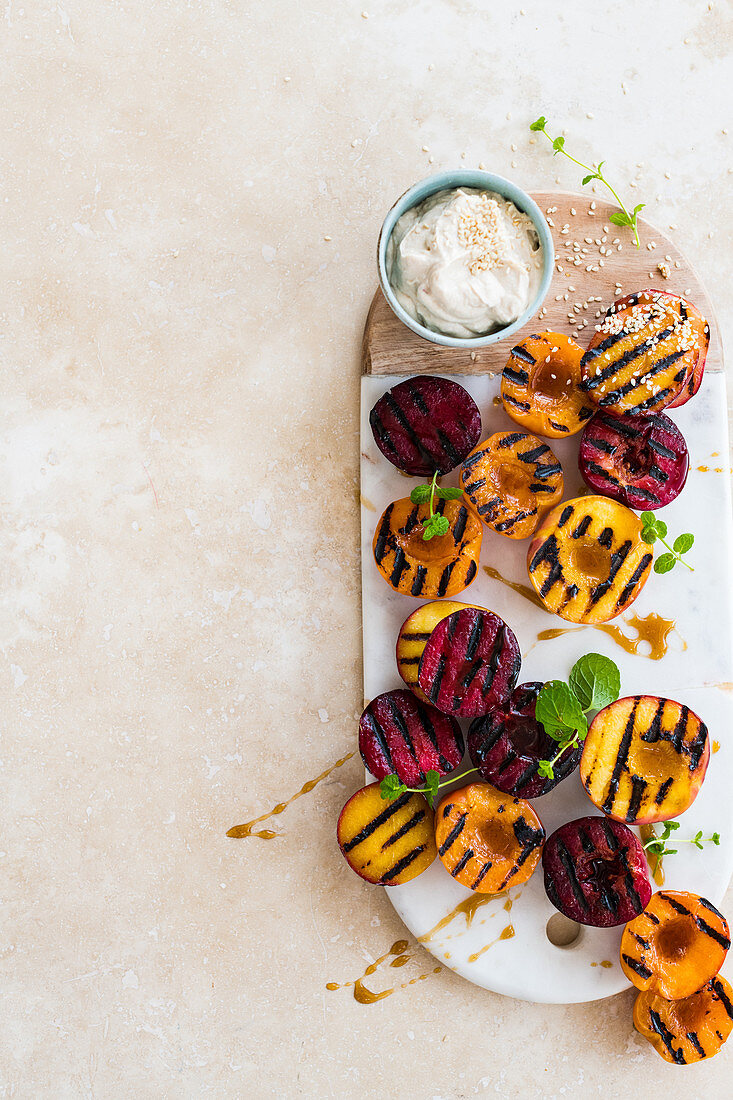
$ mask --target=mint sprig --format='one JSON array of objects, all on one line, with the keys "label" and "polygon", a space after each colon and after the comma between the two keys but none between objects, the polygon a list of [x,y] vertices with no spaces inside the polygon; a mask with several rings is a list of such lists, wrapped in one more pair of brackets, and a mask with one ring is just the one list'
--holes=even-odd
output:
[{"label": "mint sprig", "polygon": [[424,484],[417,486],[411,491],[410,498],[413,504],[421,504],[429,502],[429,516],[423,524],[423,540],[428,541],[434,537],[447,534],[450,528],[450,524],[447,517],[434,512],[433,506],[435,498],[447,500],[460,499],[464,493],[458,488],[443,487],[437,484],[438,471],[435,471],[431,484]]},{"label": "mint sprig", "polygon": [[631,228],[637,249],[641,247],[638,229],[638,216],[645,204],[638,204],[630,211],[623,202],[616,191],[608,181],[603,174],[603,167],[606,162],[602,161],[594,165],[588,165],[570,155],[564,148],[565,141],[564,137],[560,136],[553,138],[546,129],[547,123],[546,117],[542,116],[530,125],[530,130],[541,133],[551,142],[553,149],[553,155],[562,154],[574,163],[586,170],[588,174],[582,179],[582,184],[586,185],[597,179],[602,184],[611,192],[619,207],[619,211],[609,215],[609,219],[614,225]]},{"label": "mint sprig", "polygon": [[380,781],[380,795],[385,800],[392,800],[406,792],[424,794],[434,809],[440,788],[448,784],[464,778],[469,775],[475,773],[479,769],[471,768],[457,776],[450,775],[441,780],[440,773],[436,770],[429,770],[425,773],[426,785],[420,788],[410,788],[401,782],[398,775],[393,773],[386,776]]},{"label": "mint sprig", "polygon": [[615,663],[609,658],[597,653],[589,653],[580,658],[572,667],[568,683],[556,680],[546,682],[538,695],[534,716],[552,739],[558,742],[558,751],[551,761],[539,760],[538,773],[545,778],[554,779],[554,766],[566,751],[584,741],[588,731],[588,711],[601,709],[617,699],[620,693],[620,672]]},{"label": "mint sprig", "polygon": [[652,545],[658,540],[667,548],[668,552],[659,556],[655,561],[654,568],[656,573],[663,574],[672,570],[678,562],[686,566],[691,572],[695,569],[682,557],[691,549],[694,543],[694,535],[690,533],[684,533],[676,537],[672,546],[666,541],[668,530],[665,522],[657,518],[652,511],[641,512],[642,532],[642,538],[647,544]]},{"label": "mint sprig", "polygon": [[[669,820],[664,822],[661,834],[657,835],[651,826],[652,836],[643,845],[644,850],[657,857],[653,872],[656,876],[663,857],[678,853],[678,849],[666,846],[673,832],[680,828],[680,822],[673,820]],[[720,844],[720,834],[716,831],[709,837],[704,837],[700,829],[694,837],[680,839],[675,837],[675,843],[693,843],[697,849],[702,850],[705,843],[711,843],[717,846]]]}]

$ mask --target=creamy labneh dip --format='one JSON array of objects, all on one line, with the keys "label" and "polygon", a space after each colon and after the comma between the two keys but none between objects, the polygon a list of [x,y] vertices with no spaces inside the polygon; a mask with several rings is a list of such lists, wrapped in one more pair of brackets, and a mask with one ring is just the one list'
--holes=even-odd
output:
[{"label": "creamy labneh dip", "polygon": [[499,194],[478,189],[459,188],[436,193],[402,215],[392,231],[387,251],[387,276],[398,302],[413,319],[436,332],[465,339],[487,334],[516,321],[536,297],[541,283],[543,261],[542,248],[531,218]]}]

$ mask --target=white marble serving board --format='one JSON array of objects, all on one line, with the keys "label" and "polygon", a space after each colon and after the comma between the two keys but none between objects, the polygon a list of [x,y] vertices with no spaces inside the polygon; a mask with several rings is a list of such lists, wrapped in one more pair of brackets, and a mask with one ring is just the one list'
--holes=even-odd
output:
[{"label": "white marble serving board", "polygon": [[[621,669],[623,695],[642,693],[672,697],[690,706],[708,724],[711,742],[719,742],[697,800],[681,819],[680,837],[719,831],[722,844],[699,850],[688,844],[664,861],[665,887],[698,891],[717,904],[722,899],[733,869],[733,641],[730,573],[733,557],[725,381],[723,373],[707,373],[695,399],[670,414],[683,432],[690,450],[691,470],[685,489],[662,513],[672,535],[691,530],[697,539],[689,556],[694,573],[680,566],[664,576],[653,574],[627,615],[655,612],[677,623],[664,659],[627,654],[606,634],[589,626],[550,641],[537,642],[538,631],[568,625],[479,569],[475,582],[455,599],[486,606],[506,620],[518,637],[524,659],[519,682],[566,677],[576,658],[592,650],[612,656]],[[552,1003],[584,1002],[612,995],[629,986],[617,962],[621,929],[583,928],[571,947],[556,947],[547,939],[546,924],[556,911],[545,896],[540,866],[526,885],[510,892],[514,902],[508,914],[500,897],[478,908],[470,927],[460,914],[424,945],[444,965],[480,986],[525,1000]],[[367,417],[376,400],[401,378],[362,377],[361,450],[364,677],[365,700],[404,685],[396,669],[394,649],[400,625],[421,601],[393,592],[377,572],[372,553],[373,528],[391,500],[408,495],[417,479],[407,479],[382,456],[374,442]],[[416,938],[425,934],[470,894],[436,861],[428,871],[410,883],[386,891],[398,914]],[[533,802],[548,834],[567,820],[598,812],[585,794],[577,771],[548,795]],[[485,528],[480,566],[491,565],[509,580],[528,583],[525,564],[528,542],[504,539]],[[456,377],[474,397],[482,414],[483,438],[514,424],[492,400],[498,392],[498,376]],[[583,484],[577,469],[578,436],[564,441],[548,441],[563,465],[566,497],[576,496]],[[497,939],[509,922],[514,928],[514,938]],[[496,939],[474,962],[469,958]],[[456,484],[455,473],[444,483]]]}]

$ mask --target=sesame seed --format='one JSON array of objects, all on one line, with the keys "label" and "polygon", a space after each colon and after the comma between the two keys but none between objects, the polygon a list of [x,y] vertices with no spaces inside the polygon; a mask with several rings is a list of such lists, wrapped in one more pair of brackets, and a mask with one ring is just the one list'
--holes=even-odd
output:
[{"label": "sesame seed", "polygon": [[327,235],[323,237],[324,241],[331,241],[332,239],[332,237],[328,235]]}]

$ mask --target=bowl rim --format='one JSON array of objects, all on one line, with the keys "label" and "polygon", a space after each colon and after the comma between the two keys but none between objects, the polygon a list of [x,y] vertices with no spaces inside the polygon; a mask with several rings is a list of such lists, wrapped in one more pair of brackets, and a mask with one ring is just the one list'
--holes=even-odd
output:
[{"label": "bowl rim", "polygon": [[[514,182],[502,176],[480,169],[459,168],[436,173],[418,181],[400,195],[390,208],[383,222],[378,239],[377,260],[380,287],[391,309],[403,324],[418,335],[435,344],[457,348],[485,347],[507,338],[524,326],[539,310],[550,288],[555,262],[554,243],[547,220],[534,199]],[[395,224],[405,212],[433,194],[443,190],[455,189],[462,186],[474,187],[499,193],[531,218],[543,249],[543,265],[541,282],[536,296],[516,321],[491,333],[469,338],[455,337],[432,330],[410,316],[399,303],[390,284],[386,268],[387,249]]]}]

